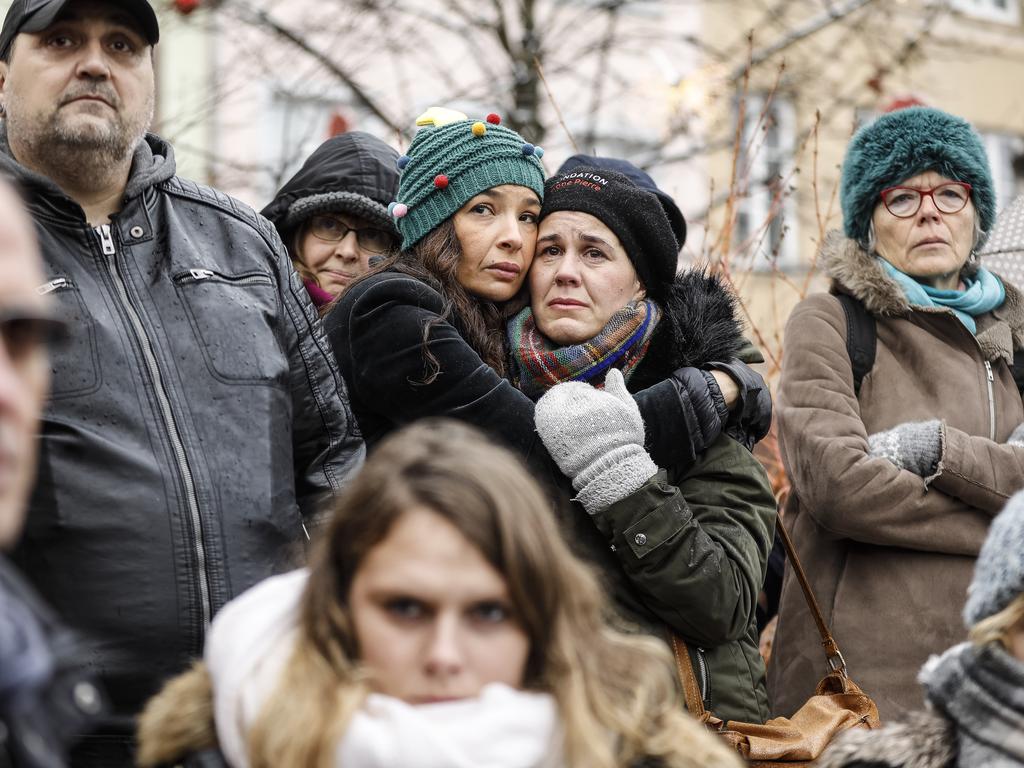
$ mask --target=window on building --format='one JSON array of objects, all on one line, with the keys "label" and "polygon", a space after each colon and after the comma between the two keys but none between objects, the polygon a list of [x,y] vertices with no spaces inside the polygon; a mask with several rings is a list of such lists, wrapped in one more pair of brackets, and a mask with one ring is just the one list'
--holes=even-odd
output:
[{"label": "window on building", "polygon": [[1024,136],[1015,134],[995,132],[981,132],[992,173],[997,200],[997,209],[1001,211],[1022,191],[1020,174],[1022,169],[1022,156],[1024,156]]},{"label": "window on building", "polygon": [[799,265],[796,206],[792,188],[796,142],[795,110],[791,101],[777,95],[769,100],[765,95],[751,94],[746,98],[743,117],[741,153],[738,166],[738,192],[740,197],[736,222],[736,244],[755,270],[792,269]]},{"label": "window on building", "polygon": [[1015,24],[1019,23],[1020,17],[1020,0],[953,0],[953,7],[967,15],[980,19]]},{"label": "window on building", "polygon": [[342,99],[319,95],[307,95],[275,89],[271,92],[266,115],[263,124],[263,155],[267,160],[270,172],[265,180],[261,180],[262,192],[269,196],[298,169],[311,152],[338,129],[339,117],[346,114]]}]

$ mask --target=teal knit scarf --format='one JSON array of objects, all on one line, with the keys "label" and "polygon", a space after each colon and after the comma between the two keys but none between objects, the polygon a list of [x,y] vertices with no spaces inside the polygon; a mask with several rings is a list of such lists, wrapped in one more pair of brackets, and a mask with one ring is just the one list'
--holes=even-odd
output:
[{"label": "teal knit scarf", "polygon": [[660,308],[649,299],[631,303],[615,313],[597,336],[583,343],[558,348],[538,330],[530,306],[526,307],[508,322],[507,333],[515,383],[518,388],[533,399],[538,398],[551,387],[563,381],[603,381],[603,375],[612,367],[621,369],[627,381],[645,354],[661,314]]},{"label": "teal knit scarf", "polygon": [[939,289],[923,284],[896,268],[883,258],[878,257],[878,261],[888,275],[895,280],[908,300],[913,305],[927,307],[944,307],[950,309],[956,316],[974,335],[977,331],[975,317],[999,307],[1005,300],[1005,289],[1000,279],[988,270],[980,268],[973,279],[963,278],[966,288],[962,290]]}]

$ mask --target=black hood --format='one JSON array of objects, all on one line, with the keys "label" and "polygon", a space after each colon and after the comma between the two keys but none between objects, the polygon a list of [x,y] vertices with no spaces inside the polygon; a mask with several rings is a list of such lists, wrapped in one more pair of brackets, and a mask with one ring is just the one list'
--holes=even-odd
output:
[{"label": "black hood", "polygon": [[719,276],[696,269],[678,273],[664,301],[659,303],[663,313],[648,350],[630,381],[630,390],[635,391],[656,383],[677,368],[726,361],[734,358],[745,343],[741,325],[736,312],[737,301],[730,289],[725,286]]},{"label": "black hood", "polygon": [[[346,210],[361,198],[364,203],[351,211],[367,217],[393,230],[394,222],[387,213],[387,205],[396,199],[399,182],[398,152],[384,142],[365,132],[348,132],[328,139],[309,156],[299,171],[285,184],[261,213],[276,226],[283,239],[287,242],[290,231],[308,215],[318,211],[331,209],[330,201],[334,199],[333,209]],[[301,206],[302,212],[292,207],[298,200],[315,203]],[[314,200],[320,200],[322,205],[316,205]]]}]

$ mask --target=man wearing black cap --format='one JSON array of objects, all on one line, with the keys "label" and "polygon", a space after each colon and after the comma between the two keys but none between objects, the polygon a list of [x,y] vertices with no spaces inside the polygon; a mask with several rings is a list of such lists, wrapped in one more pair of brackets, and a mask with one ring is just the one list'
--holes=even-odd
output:
[{"label": "man wearing black cap", "polygon": [[14,0],[0,33],[0,103],[6,116],[0,136],[0,169],[21,181],[37,228],[47,273],[40,287],[69,322],[70,340],[53,354],[51,395],[42,418],[39,471],[24,537],[13,557],[41,593],[88,642],[90,657],[112,699],[113,715],[72,760],[77,765],[130,766],[133,716],[161,682],[200,652],[211,616],[224,602],[261,579],[294,564],[323,498],[341,487],[364,453],[314,309],[273,227],[239,202],[175,176],[172,147],[147,131],[154,110],[152,47],[160,34],[153,10],[145,0]]}]

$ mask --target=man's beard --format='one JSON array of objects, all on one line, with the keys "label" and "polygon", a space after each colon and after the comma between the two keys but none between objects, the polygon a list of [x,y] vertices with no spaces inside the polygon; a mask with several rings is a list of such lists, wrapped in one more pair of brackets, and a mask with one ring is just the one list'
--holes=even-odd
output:
[{"label": "man's beard", "polygon": [[58,107],[48,114],[25,115],[21,113],[19,99],[9,97],[6,106],[6,119],[8,136],[16,136],[19,144],[28,149],[34,162],[53,174],[73,178],[83,178],[97,174],[102,176],[130,159],[135,148],[143,138],[153,118],[155,102],[152,92],[143,109],[133,115],[114,110],[113,118],[102,121],[83,120],[79,115],[66,114],[64,105],[88,93],[100,96],[116,107],[121,103],[114,94],[96,88],[64,96]]}]

